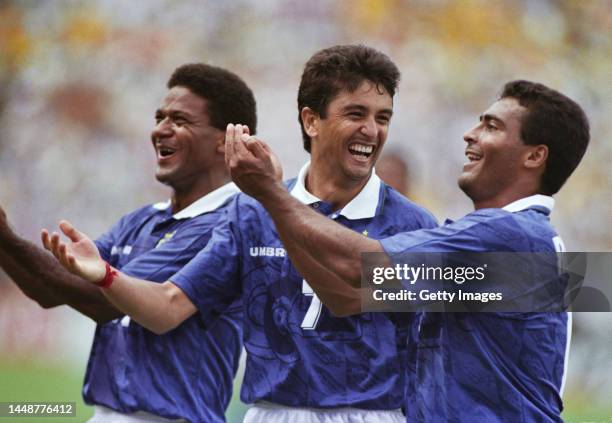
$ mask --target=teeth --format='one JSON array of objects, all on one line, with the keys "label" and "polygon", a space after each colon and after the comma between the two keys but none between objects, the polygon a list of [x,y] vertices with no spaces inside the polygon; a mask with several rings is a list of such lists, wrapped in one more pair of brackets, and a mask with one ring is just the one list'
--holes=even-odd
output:
[{"label": "teeth", "polygon": [[349,145],[349,150],[355,151],[360,153],[371,154],[373,150],[373,146],[369,145],[354,144],[350,146]]},{"label": "teeth", "polygon": [[476,161],[480,159],[481,157],[481,155],[471,152],[466,152],[465,154],[467,158],[471,161]]},{"label": "teeth", "polygon": [[166,156],[170,155],[174,153],[174,150],[166,148],[160,148],[159,151],[160,155],[165,157]]}]

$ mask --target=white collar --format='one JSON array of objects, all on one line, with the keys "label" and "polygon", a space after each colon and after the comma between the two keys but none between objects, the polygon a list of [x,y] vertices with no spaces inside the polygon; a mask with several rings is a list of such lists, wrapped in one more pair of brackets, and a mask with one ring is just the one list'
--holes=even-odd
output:
[{"label": "white collar", "polygon": [[540,194],[536,194],[528,197],[522,198],[511,203],[503,207],[502,209],[512,213],[524,210],[530,207],[535,206],[539,206],[547,208],[551,213],[555,204],[555,200],[552,197]]},{"label": "white collar", "polygon": [[[380,179],[375,173],[373,168],[372,173],[368,181],[361,191],[338,213],[351,220],[354,220],[375,217],[378,206],[381,183]],[[291,195],[304,204],[310,204],[322,201],[318,198],[306,190],[305,183],[306,178],[310,165],[310,160],[300,169],[295,185],[291,191]]]},{"label": "white collar", "polygon": [[[212,191],[200,198],[184,209],[173,215],[173,219],[180,219],[191,218],[213,211],[223,204],[230,196],[240,192],[239,188],[232,182],[230,182]],[[171,201],[169,199],[168,201],[154,204],[153,207],[158,210],[166,210],[171,205]]]}]

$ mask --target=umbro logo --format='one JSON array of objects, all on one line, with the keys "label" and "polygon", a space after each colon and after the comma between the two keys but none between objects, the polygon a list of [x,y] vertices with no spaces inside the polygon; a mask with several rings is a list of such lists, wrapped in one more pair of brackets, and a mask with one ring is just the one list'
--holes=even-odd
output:
[{"label": "umbro logo", "polygon": [[261,246],[256,246],[254,247],[250,247],[249,251],[252,257],[262,256],[273,257],[286,257],[286,252],[284,248],[280,248]]},{"label": "umbro logo", "polygon": [[112,246],[111,251],[111,255],[116,255],[121,254],[128,255],[130,254],[132,250],[132,246],[131,245],[127,245],[125,246]]}]

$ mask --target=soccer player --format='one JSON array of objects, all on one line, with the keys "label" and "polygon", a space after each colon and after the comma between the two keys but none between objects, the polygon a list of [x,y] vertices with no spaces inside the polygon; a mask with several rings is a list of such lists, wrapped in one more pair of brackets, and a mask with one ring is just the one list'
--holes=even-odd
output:
[{"label": "soccer player", "polygon": [[[161,332],[172,328],[196,312],[206,325],[236,300],[242,298],[244,305],[244,338],[247,360],[241,395],[243,402],[254,403],[244,421],[265,423],[292,422],[405,421],[401,412],[407,376],[407,343],[414,314],[368,313],[342,318],[332,315],[313,292],[309,282],[293,267],[266,211],[256,200],[239,194],[228,208],[228,219],[217,227],[207,247],[184,268],[163,284],[152,284],[107,268],[90,243],[87,251],[78,251],[79,245],[62,243],[57,236],[45,242],[66,267],[93,282],[113,281],[103,292],[115,305],[141,324]],[[327,220],[336,222],[347,229],[375,239],[403,231],[436,226],[432,216],[383,183],[373,172],[373,167],[384,145],[393,111],[393,99],[400,73],[387,56],[369,47],[352,45],[331,47],[315,54],[305,65],[298,94],[298,109],[304,147],[311,155],[311,161],[303,167],[297,178],[284,185],[293,199]],[[74,230],[64,223],[65,233]]]},{"label": "soccer player", "polygon": [[[564,95],[541,84],[525,81],[513,81],[505,85],[499,99],[481,115],[478,124],[464,135],[467,161],[459,178],[459,186],[473,202],[475,211],[455,222],[449,221],[439,228],[397,234],[379,241],[365,237],[321,217],[293,199],[275,176],[272,153],[262,141],[243,133],[240,127],[228,126],[226,154],[232,177],[242,190],[259,200],[270,214],[292,261],[324,303],[336,314],[347,315],[360,312],[361,252],[547,252],[564,251],[563,242],[548,220],[554,204],[552,195],[557,193],[583,157],[590,138],[588,120],[580,106]],[[421,323],[417,389],[409,391],[407,398],[408,421],[441,422],[561,422],[562,396],[572,317],[564,313],[427,313]]]},{"label": "soccer player", "polygon": [[[196,314],[166,335],[158,335],[131,320],[110,303],[97,287],[63,269],[51,255],[12,232],[3,213],[0,222],[0,263],[25,293],[44,307],[68,304],[98,322],[85,378],[83,393],[86,403],[96,405],[92,422],[192,421],[205,422],[225,422],[224,412],[231,398],[233,381],[241,351],[242,311],[239,303],[227,307],[214,322],[206,321]],[[157,160],[156,179],[172,188],[172,197],[168,202],[145,206],[123,217],[94,243],[107,262],[124,273],[162,283],[180,269],[205,246],[224,212],[224,205],[238,190],[231,182],[224,163],[225,127],[229,121],[244,120],[253,133],[256,129],[256,104],[251,90],[238,76],[224,69],[203,64],[188,64],[177,68],[168,81],[168,91],[156,113],[151,139]],[[70,232],[74,239],[80,235],[76,232]]]}]

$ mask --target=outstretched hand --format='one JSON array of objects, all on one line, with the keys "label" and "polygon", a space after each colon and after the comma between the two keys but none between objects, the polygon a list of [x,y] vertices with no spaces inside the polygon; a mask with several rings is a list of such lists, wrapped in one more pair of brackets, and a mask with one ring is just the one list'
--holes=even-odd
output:
[{"label": "outstretched hand", "polygon": [[225,159],[231,175],[232,179],[241,190],[247,194],[260,200],[274,189],[282,185],[282,167],[279,160],[267,144],[255,137],[249,135],[248,126],[237,124],[228,124],[226,131]]},{"label": "outstretched hand", "polygon": [[46,229],[42,229],[41,236],[43,246],[52,253],[61,264],[65,268],[72,273],[85,279],[93,283],[97,283],[105,277],[106,271],[106,263],[102,259],[94,242],[84,234],[80,232],[67,221],[60,221],[59,226],[62,232],[69,238],[70,242],[66,243],[61,240],[59,234],[55,232],[50,235]]}]

